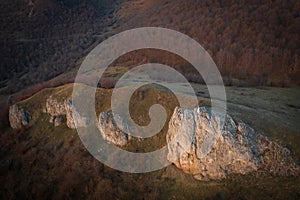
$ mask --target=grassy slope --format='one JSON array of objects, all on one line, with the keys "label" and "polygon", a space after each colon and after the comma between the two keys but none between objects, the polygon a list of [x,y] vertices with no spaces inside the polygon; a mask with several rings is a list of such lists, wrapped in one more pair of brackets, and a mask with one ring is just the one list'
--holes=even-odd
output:
[{"label": "grassy slope", "polygon": [[[183,173],[172,165],[161,170],[145,174],[131,174],[118,172],[105,166],[94,159],[83,146],[75,130],[68,129],[65,124],[55,128],[49,121],[49,115],[41,112],[47,96],[51,95],[63,99],[72,93],[72,84],[59,87],[46,89],[20,103],[33,114],[33,122],[27,130],[19,131],[14,131],[8,128],[1,135],[1,165],[0,172],[1,198],[13,198],[24,196],[28,198],[73,198],[120,199],[179,199],[209,198],[214,199],[240,198],[255,199],[259,195],[270,199],[276,198],[299,198],[299,177],[293,178],[272,177],[255,173],[245,176],[232,176],[223,181],[206,183],[194,180],[191,176]],[[297,103],[299,88],[283,89],[270,88],[266,89],[255,89],[227,88],[229,103],[228,112],[248,122],[254,127],[260,127],[259,120],[250,120],[251,113],[256,111],[247,105],[255,96],[254,104],[265,109],[267,113],[271,111],[276,111],[287,104],[286,97],[292,102]],[[145,98],[141,101],[136,94],[132,96],[131,103],[134,107],[131,113],[136,122],[143,124],[147,123],[147,111],[149,106],[156,102],[158,97],[164,99],[164,105],[169,116],[177,103],[171,93],[152,87],[145,87]],[[272,120],[273,124],[265,123],[264,128],[270,137],[282,139],[283,143],[289,145],[295,153],[295,158],[299,164],[299,131],[295,132],[288,128],[280,127],[280,123]],[[143,152],[153,150],[165,143],[166,126],[161,133],[148,140],[141,142],[134,141],[125,147],[126,150]],[[109,109],[111,90],[103,89],[98,89],[96,94],[97,110],[102,111]],[[197,85],[196,91],[201,92],[200,99],[201,104],[208,104],[205,87]],[[274,101],[270,106],[264,99],[272,98],[271,94],[282,96],[281,100]],[[278,114],[279,119],[284,122],[286,115]],[[249,115],[238,115],[238,113],[249,113]],[[263,117],[265,113],[261,113],[257,118]],[[296,115],[300,110],[294,108]],[[241,89],[244,95],[238,95]],[[236,105],[237,101],[243,107]],[[286,137],[280,133],[285,133]]]}]

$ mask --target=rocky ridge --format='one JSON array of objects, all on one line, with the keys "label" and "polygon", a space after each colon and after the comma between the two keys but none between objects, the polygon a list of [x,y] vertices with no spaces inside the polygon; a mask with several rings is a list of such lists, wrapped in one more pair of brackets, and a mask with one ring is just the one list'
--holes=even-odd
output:
[{"label": "rocky ridge", "polygon": [[[76,128],[75,123],[77,124],[77,127],[87,127],[91,119],[87,116],[81,116],[77,109],[73,106],[72,101],[70,97],[62,100],[60,100],[50,95],[46,100],[46,105],[43,111],[44,112],[50,115],[49,122],[56,126],[60,126],[65,117],[67,127],[74,129]],[[130,136],[122,131],[118,128],[112,114],[112,110],[100,113],[99,118],[99,122],[97,126],[103,138],[108,142],[118,146],[125,146],[130,139]],[[20,105],[16,104],[11,106],[9,112],[9,118],[12,129],[20,129],[28,124],[31,119],[29,112],[24,110]],[[127,129],[122,129],[123,130]]]},{"label": "rocky ridge", "polygon": [[[231,174],[246,174],[255,171],[261,171],[276,175],[284,176],[295,175],[298,173],[298,168],[292,158],[291,153],[288,149],[272,141],[241,121],[235,121],[231,116],[227,115],[222,128],[220,115],[203,107],[199,107],[192,109],[176,107],[169,123],[169,128],[166,137],[168,152],[167,159],[180,169],[186,173],[193,174],[196,179],[201,180],[216,180],[225,178]],[[55,126],[59,126],[62,122],[65,117],[68,128],[76,129],[75,124],[79,127],[86,127],[90,121],[89,117],[81,116],[74,107],[70,98],[59,100],[51,96],[46,101],[46,106],[44,111],[50,115],[50,121]],[[127,134],[131,131],[121,131],[129,129],[119,116],[114,116],[111,110],[104,112],[100,113],[97,126],[104,140],[112,144],[119,146],[125,146],[132,138]],[[22,108],[21,105],[15,104],[10,107],[9,112],[9,118],[12,129],[21,129],[27,126],[32,118],[29,112]],[[118,118],[122,127],[118,127],[114,117]]]}]

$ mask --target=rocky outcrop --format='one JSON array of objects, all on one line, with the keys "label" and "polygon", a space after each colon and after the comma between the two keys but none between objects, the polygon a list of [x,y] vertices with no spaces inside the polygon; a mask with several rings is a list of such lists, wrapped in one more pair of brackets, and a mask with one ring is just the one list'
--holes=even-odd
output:
[{"label": "rocky outcrop", "polygon": [[29,112],[24,110],[23,108],[16,104],[11,106],[10,105],[9,112],[9,118],[10,126],[14,129],[20,129],[28,125],[31,119],[31,116]]},{"label": "rocky outcrop", "polygon": [[50,116],[49,122],[54,124],[53,125],[56,127],[61,125],[62,121],[64,115],[66,115],[66,110],[64,102],[64,100],[59,101],[51,96],[46,100],[46,105],[45,112],[51,115]]},{"label": "rocky outcrop", "polygon": [[64,104],[65,100],[58,101],[57,99],[52,97],[51,95],[48,99],[47,97],[46,104],[46,113],[50,114],[52,116],[57,116],[66,115],[65,102]]},{"label": "rocky outcrop", "polygon": [[66,122],[68,127],[72,129],[76,129],[75,122],[77,125],[77,127],[85,127],[88,125],[89,121],[89,117],[83,116],[82,117],[74,106],[73,107],[72,100],[69,98],[59,101],[57,99],[50,96],[46,101],[46,113],[50,114],[50,122],[54,123],[55,126],[59,126],[61,123],[63,115],[64,116],[66,116]]},{"label": "rocky outcrop", "polygon": [[89,117],[83,116],[80,115],[80,114],[74,106],[73,107],[72,100],[70,99],[68,99],[64,102],[66,113],[67,126],[70,128],[74,129],[76,128],[75,123],[77,126],[78,127],[87,127],[88,124],[90,120]]},{"label": "rocky outcrop", "polygon": [[127,130],[126,128],[126,124],[122,123],[120,124],[124,127],[119,128],[117,125],[112,112],[111,110],[108,111],[100,113],[99,117],[98,128],[104,140],[105,140],[110,143],[115,145],[122,146],[126,145],[129,140],[130,140],[130,136],[122,131],[123,130]]},{"label": "rocky outcrop", "polygon": [[253,128],[242,122],[235,122],[231,117],[227,115],[223,128],[221,130],[221,122],[220,115],[201,107],[193,109],[186,109],[177,107],[174,112],[169,124],[169,129],[166,137],[168,145],[168,160],[187,173],[194,174],[194,177],[199,180],[213,180],[225,178],[227,175],[235,173],[244,174],[254,171],[259,170],[273,174],[282,175],[291,175],[297,173],[297,167],[291,157],[289,150],[271,141],[257,132]]}]

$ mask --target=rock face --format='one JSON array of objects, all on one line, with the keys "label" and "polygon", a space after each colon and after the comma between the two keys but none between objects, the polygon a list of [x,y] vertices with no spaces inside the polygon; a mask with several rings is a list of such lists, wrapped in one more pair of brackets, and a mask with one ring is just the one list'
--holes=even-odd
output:
[{"label": "rock face", "polygon": [[[129,140],[130,140],[130,136],[122,131],[117,125],[115,120],[114,119],[113,114],[111,110],[108,111],[100,113],[99,118],[98,129],[99,129],[104,140],[105,140],[110,143],[115,145],[122,146],[126,145]],[[124,128],[127,125],[123,124],[122,124]],[[127,129],[122,129],[125,130]]]},{"label": "rock face", "polygon": [[257,132],[249,126],[242,122],[235,122],[231,117],[227,115],[223,128],[221,129],[221,120],[218,114],[210,111],[203,107],[192,109],[186,109],[177,107],[174,112],[169,124],[169,129],[166,137],[168,145],[168,160],[172,162],[186,173],[193,174],[196,179],[201,180],[213,180],[225,178],[227,175],[235,173],[245,174],[252,171],[261,170],[278,175],[291,175],[297,173],[297,167],[290,155],[289,150],[271,141]]},{"label": "rock face", "polygon": [[56,99],[50,96],[46,101],[46,113],[50,114],[50,122],[54,123],[55,127],[60,125],[62,120],[62,116],[66,116],[66,122],[68,127],[72,129],[76,129],[75,122],[77,125],[77,127],[86,127],[90,121],[88,117],[81,116],[77,111],[77,109],[73,106],[72,101],[69,97],[65,100],[59,101]]},{"label": "rock face", "polygon": [[11,106],[10,105],[9,114],[9,118],[10,124],[13,129],[20,129],[25,126],[30,122],[31,118],[31,117],[30,113],[26,111],[18,105],[16,104]]},{"label": "rock face", "polygon": [[80,115],[76,108],[73,106],[72,101],[71,99],[67,99],[64,104],[65,106],[66,113],[67,125],[70,128],[74,129],[76,128],[75,123],[77,124],[77,127],[87,127],[88,124],[90,120],[89,121],[89,117],[85,117]]},{"label": "rock face", "polygon": [[66,111],[64,101],[61,102],[51,96],[48,99],[47,97],[46,104],[46,113],[48,113],[52,116],[57,116],[66,115]]}]

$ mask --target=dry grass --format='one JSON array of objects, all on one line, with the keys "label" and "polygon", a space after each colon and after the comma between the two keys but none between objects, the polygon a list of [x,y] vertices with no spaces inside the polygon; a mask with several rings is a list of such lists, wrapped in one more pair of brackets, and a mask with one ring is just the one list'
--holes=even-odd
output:
[{"label": "dry grass", "polygon": [[[14,131],[8,128],[1,134],[1,166],[0,170],[1,178],[1,197],[11,199],[18,198],[22,196],[28,198],[52,198],[56,199],[67,198],[118,199],[193,199],[197,198],[222,199],[237,199],[241,198],[254,199],[259,195],[263,196],[267,199],[276,198],[299,198],[299,177],[273,177],[255,173],[245,176],[231,176],[227,180],[207,183],[194,180],[191,176],[183,173],[172,165],[168,167],[154,172],[143,174],[131,174],[118,172],[105,166],[94,159],[83,146],[75,130],[70,129],[64,124],[56,128],[48,122],[50,116],[41,112],[47,96],[51,95],[62,100],[72,94],[72,84],[59,87],[46,89],[19,103],[33,114],[33,120],[28,130]],[[295,158],[299,164],[299,131],[292,131],[299,126],[287,117],[299,116],[299,110],[291,105],[297,105],[299,94],[299,88],[264,88],[260,89],[254,88],[236,88],[228,87],[227,91],[228,101],[228,112],[234,116],[246,121],[256,128],[264,130],[272,139],[280,139],[283,145],[287,145],[293,150]],[[173,109],[178,103],[173,94],[166,90],[153,85],[140,88],[144,93],[143,98],[136,92],[131,99],[131,115],[137,123],[144,125],[149,122],[148,109],[153,103],[161,103],[166,109],[169,118]],[[166,125],[161,132],[155,136],[140,142],[134,140],[123,148],[127,150],[143,152],[151,151],[160,147],[165,144],[165,136],[167,129]],[[110,109],[110,98],[112,90],[98,88],[96,95],[96,108],[98,112]],[[199,96],[200,103],[209,105],[206,86],[193,85]],[[285,126],[283,122],[288,120],[293,126]],[[256,108],[266,110],[258,115]],[[270,113],[276,114],[268,121]],[[278,118],[280,122],[274,120]]]}]

